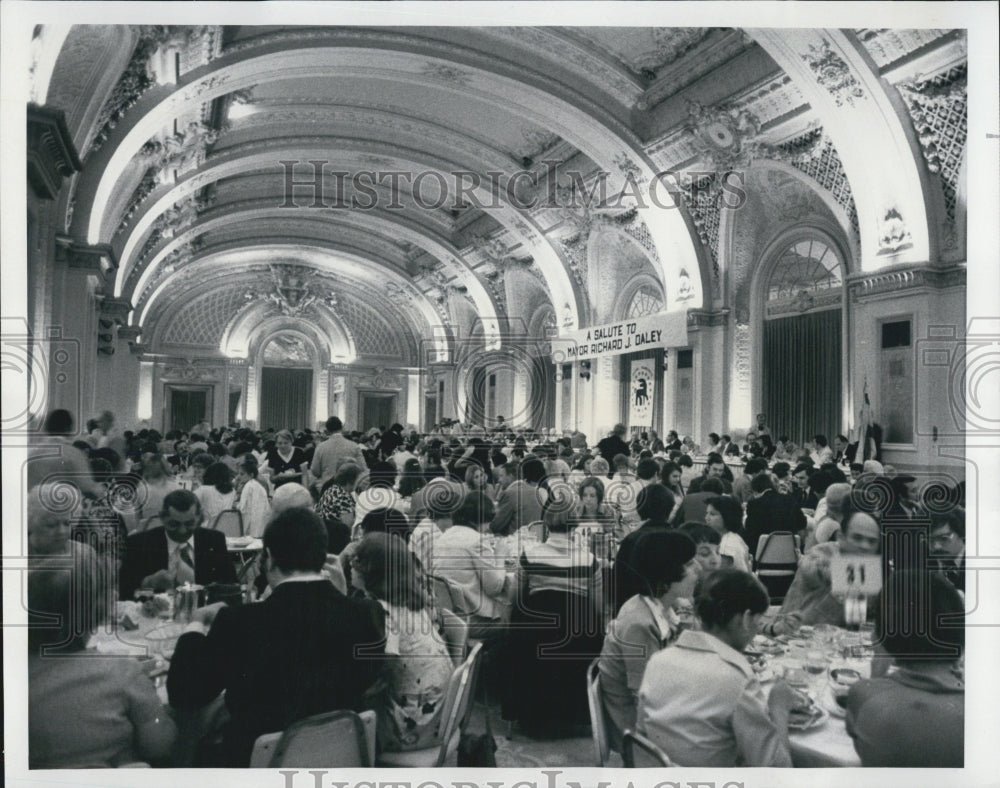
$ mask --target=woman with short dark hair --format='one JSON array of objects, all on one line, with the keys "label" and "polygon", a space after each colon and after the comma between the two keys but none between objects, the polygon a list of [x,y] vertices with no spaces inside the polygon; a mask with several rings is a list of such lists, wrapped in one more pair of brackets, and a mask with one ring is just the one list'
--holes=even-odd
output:
[{"label": "woman with short dark hair", "polygon": [[698,575],[695,544],[688,535],[675,531],[658,529],[643,535],[637,544],[635,572],[644,584],[644,590],[627,600],[610,625],[604,640],[600,661],[602,703],[607,714],[609,734],[612,748],[620,752],[623,731],[635,727],[638,693],[647,660],[657,651],[672,643],[680,632],[680,621],[675,608],[677,601],[692,597]]},{"label": "woman with short dark hair", "polygon": [[203,517],[203,522],[206,527],[212,527],[216,517],[224,510],[234,508],[236,497],[232,472],[226,463],[216,462],[205,469],[202,485],[193,491],[201,506]]}]

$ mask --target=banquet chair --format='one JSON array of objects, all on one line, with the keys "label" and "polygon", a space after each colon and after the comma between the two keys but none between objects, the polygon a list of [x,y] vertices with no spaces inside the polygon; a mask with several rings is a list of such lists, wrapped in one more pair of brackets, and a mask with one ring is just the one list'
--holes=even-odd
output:
[{"label": "banquet chair", "polygon": [[256,739],[250,762],[250,768],[274,768],[288,766],[301,768],[316,767],[369,767],[374,760],[376,715],[370,709],[359,714],[349,710],[338,710],[312,716],[295,722],[283,732],[264,734]]},{"label": "banquet chair", "polygon": [[765,585],[772,599],[783,598],[796,573],[800,556],[795,536],[789,531],[778,531],[760,536],[754,563],[754,572]]},{"label": "banquet chair", "polygon": [[597,765],[601,767],[607,765],[610,753],[610,748],[605,715],[601,698],[600,685],[599,659],[595,659],[590,664],[587,671],[587,692],[592,732],[597,760]]},{"label": "banquet chair", "polygon": [[441,608],[440,612],[442,624],[442,636],[446,643],[450,654],[455,665],[459,666],[464,662],[468,640],[468,623],[451,610]]},{"label": "banquet chair", "polygon": [[670,767],[674,765],[667,754],[656,744],[644,736],[632,730],[625,730],[623,737],[623,760],[626,768]]},{"label": "banquet chair", "polygon": [[220,531],[227,537],[242,537],[244,534],[242,515],[238,509],[227,509],[219,513],[216,517],[212,525],[212,529]]},{"label": "banquet chair", "polygon": [[379,756],[375,764],[379,766],[410,768],[421,767],[442,767],[450,755],[457,751],[460,738],[467,725],[473,709],[474,689],[477,677],[481,652],[483,647],[481,643],[475,646],[462,664],[454,670],[449,682],[441,717],[442,732],[440,745],[424,749],[398,752],[383,752]]}]

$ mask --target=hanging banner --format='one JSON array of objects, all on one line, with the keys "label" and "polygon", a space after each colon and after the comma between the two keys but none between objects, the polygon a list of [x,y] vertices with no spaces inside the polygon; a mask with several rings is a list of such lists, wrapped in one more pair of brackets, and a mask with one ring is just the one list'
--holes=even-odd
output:
[{"label": "hanging banner", "polygon": [[552,340],[553,358],[554,363],[563,363],[603,356],[610,356],[661,347],[684,347],[688,345],[686,311],[650,315],[563,333]]},{"label": "hanging banner", "polygon": [[655,359],[632,360],[630,372],[629,428],[652,427],[652,416],[655,381]]}]

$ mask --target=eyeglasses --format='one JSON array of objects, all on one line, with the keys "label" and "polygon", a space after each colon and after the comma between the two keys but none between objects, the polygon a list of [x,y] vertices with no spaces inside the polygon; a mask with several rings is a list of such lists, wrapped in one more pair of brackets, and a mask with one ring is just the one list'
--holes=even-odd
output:
[{"label": "eyeglasses", "polygon": [[929,542],[932,544],[945,544],[951,542],[955,537],[955,533],[951,531],[947,532],[948,533],[932,534],[929,538]]}]

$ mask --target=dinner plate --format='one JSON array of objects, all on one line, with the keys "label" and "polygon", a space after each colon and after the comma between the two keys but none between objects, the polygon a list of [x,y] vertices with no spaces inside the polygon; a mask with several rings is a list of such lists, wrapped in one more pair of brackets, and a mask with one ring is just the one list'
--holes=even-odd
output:
[{"label": "dinner plate", "polygon": [[814,702],[810,708],[810,716],[801,722],[794,722],[790,720],[788,726],[789,730],[800,731],[810,730],[822,724],[829,717],[828,712]]}]

